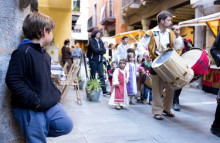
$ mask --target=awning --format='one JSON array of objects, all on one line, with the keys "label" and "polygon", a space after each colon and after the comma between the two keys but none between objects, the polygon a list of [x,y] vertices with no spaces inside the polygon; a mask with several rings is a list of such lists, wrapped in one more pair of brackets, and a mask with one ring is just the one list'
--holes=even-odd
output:
[{"label": "awning", "polygon": [[217,34],[220,29],[220,12],[219,12],[217,13],[216,13],[209,15],[197,18],[190,20],[184,21],[179,23],[180,27],[193,26],[209,26],[209,27],[212,31],[215,36],[217,36]]},{"label": "awning", "polygon": [[133,30],[135,31],[130,31],[122,33],[120,33],[114,36],[111,37],[114,38],[119,39],[122,38],[124,36],[126,36],[132,38],[138,42],[145,33],[143,30]]}]

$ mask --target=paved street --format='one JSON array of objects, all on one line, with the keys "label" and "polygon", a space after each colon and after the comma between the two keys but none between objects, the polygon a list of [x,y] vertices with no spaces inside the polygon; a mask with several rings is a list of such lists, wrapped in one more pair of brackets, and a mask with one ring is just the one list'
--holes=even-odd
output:
[{"label": "paved street", "polygon": [[68,135],[56,138],[48,138],[48,143],[129,143],[127,142],[136,143],[199,143],[219,143],[220,139],[210,133],[209,129],[213,121],[216,105],[216,100],[215,102],[216,95],[206,93],[201,90],[192,88],[184,88],[180,97],[180,102],[182,109],[180,112],[174,112],[176,116],[175,118],[165,117],[163,121],[158,121],[153,118],[150,105],[137,104],[118,111],[108,105],[109,98],[101,96],[99,102],[91,102],[86,99],[85,91],[81,91],[81,95],[83,96],[83,105],[77,105],[75,92],[73,88],[68,91],[68,92],[62,103],[65,109],[74,121],[74,130]]}]

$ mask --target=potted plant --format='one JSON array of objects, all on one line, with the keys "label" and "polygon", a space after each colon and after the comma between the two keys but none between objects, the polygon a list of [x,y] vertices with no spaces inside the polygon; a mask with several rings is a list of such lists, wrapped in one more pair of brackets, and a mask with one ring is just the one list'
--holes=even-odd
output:
[{"label": "potted plant", "polygon": [[81,76],[78,77],[79,89],[82,90],[84,86],[84,81]]},{"label": "potted plant", "polygon": [[86,89],[87,97],[90,101],[98,102],[101,91],[101,86],[102,84],[100,80],[96,79],[90,79],[92,80],[88,80],[86,85]]}]

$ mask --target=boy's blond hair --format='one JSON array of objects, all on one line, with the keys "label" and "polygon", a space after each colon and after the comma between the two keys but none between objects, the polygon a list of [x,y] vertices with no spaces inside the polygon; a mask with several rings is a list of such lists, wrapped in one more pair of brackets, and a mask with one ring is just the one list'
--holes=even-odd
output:
[{"label": "boy's blond hair", "polygon": [[31,39],[29,40],[36,39],[40,39],[42,37],[42,33],[44,30],[45,29],[48,33],[52,30],[53,30],[55,26],[53,21],[52,18],[42,13],[38,12],[35,12],[28,14],[23,23],[22,29],[25,37],[26,38]]}]

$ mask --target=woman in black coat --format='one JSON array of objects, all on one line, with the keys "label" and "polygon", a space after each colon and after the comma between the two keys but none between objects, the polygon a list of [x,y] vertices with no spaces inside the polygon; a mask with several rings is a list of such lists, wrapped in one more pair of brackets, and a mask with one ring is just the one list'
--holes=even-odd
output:
[{"label": "woman in black coat", "polygon": [[105,84],[105,81],[103,73],[103,56],[106,52],[106,47],[105,49],[103,41],[99,38],[101,37],[101,32],[98,30],[94,30],[91,35],[91,37],[89,40],[88,52],[87,55],[89,59],[89,63],[91,71],[91,78],[95,79],[96,72],[98,72],[98,74],[103,86],[102,85],[103,96],[109,95],[109,92],[107,92]]},{"label": "woman in black coat", "polygon": [[[217,136],[220,137],[220,88],[219,90],[217,100],[218,105],[217,106],[216,110],[215,117],[214,121],[211,127],[211,132]],[[219,32],[212,47],[210,51],[213,58],[215,62],[218,67],[220,66],[220,32]]]}]

